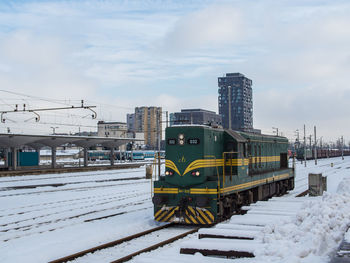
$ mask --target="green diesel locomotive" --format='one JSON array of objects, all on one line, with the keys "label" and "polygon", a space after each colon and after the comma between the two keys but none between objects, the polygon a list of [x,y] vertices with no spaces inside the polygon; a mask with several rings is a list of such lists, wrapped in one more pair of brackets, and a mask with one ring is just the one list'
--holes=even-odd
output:
[{"label": "green diesel locomotive", "polygon": [[294,188],[294,169],[288,167],[288,140],[284,137],[234,131],[198,125],[189,125],[187,126],[174,126],[166,129],[166,157],[165,174],[154,182],[154,194],[153,199],[155,220],[162,222],[175,222],[187,224],[196,224],[209,225],[229,217],[242,206],[260,200],[265,200],[274,195],[280,195]]}]

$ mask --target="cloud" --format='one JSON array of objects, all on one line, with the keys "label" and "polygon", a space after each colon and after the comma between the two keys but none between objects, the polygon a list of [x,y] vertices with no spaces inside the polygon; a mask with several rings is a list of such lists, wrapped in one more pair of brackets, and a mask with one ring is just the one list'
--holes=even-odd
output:
[{"label": "cloud", "polygon": [[[316,123],[325,127],[324,134],[336,134],[334,127],[344,127],[344,134],[350,138],[350,127],[346,119],[349,113],[346,107],[349,88],[350,52],[350,35],[346,33],[350,27],[350,4],[346,1],[324,1],[317,3],[306,1],[245,1],[228,1],[220,0],[214,2],[194,1],[184,3],[170,2],[56,1],[27,1],[14,3],[8,8],[0,8],[0,85],[4,89],[56,98],[83,98],[99,105],[99,117],[109,120],[125,121],[125,113],[132,112],[134,107],[142,105],[159,105],[170,111],[178,111],[182,108],[202,108],[217,111],[217,77],[229,72],[241,72],[253,80],[254,111],[255,123],[258,127],[270,130],[270,126],[293,130],[304,123]],[[328,106],[336,110],[336,114],[327,110]]]},{"label": "cloud", "polygon": [[343,105],[347,105],[350,94],[350,90],[329,90],[318,87],[310,87],[302,90],[303,91],[293,89],[280,91],[275,89],[265,90],[256,94],[254,98],[254,126],[263,130],[271,132],[271,127],[278,127],[284,132],[288,134],[297,129],[301,130],[305,123],[309,128],[315,125],[318,127],[320,136],[330,139],[334,136],[338,136],[348,133],[347,121],[350,114],[350,110]]},{"label": "cloud", "polygon": [[3,89],[20,92],[56,98],[79,98],[93,94],[95,83],[82,75],[80,71],[69,63],[69,55],[72,51],[68,49],[60,39],[40,36],[35,36],[29,32],[23,31],[17,31],[9,35],[0,42],[0,56],[7,72],[0,73],[0,84]]},{"label": "cloud", "polygon": [[[1,96],[0,98],[1,110],[14,110],[15,104],[19,104],[19,109],[23,108],[22,104],[26,104],[26,109],[48,108],[72,105],[79,106],[80,100],[93,97],[97,89],[97,86],[95,81],[83,75],[81,71],[69,62],[69,56],[74,50],[69,49],[59,38],[34,35],[30,32],[20,30],[15,32],[7,34],[6,38],[1,40],[0,45],[0,55],[2,63],[0,67],[0,78]],[[6,114],[6,121],[5,125],[0,132],[6,132],[5,128],[9,127],[12,132],[24,132],[47,133],[51,132],[49,127],[54,123],[59,123],[71,125],[86,124],[91,125],[91,121],[84,117],[89,113],[85,110],[40,112],[41,119],[40,123],[36,123],[33,117],[36,117],[31,113],[18,113]],[[63,125],[59,132],[69,131],[72,127],[79,128],[72,125],[67,129]],[[10,92],[3,92],[3,89]]]},{"label": "cloud", "polygon": [[161,49],[165,51],[172,51],[180,53],[195,49],[207,48],[220,46],[235,43],[243,38],[244,32],[242,29],[243,20],[240,13],[236,8],[229,6],[213,5],[192,13],[180,18],[164,37]]},{"label": "cloud", "polygon": [[[162,107],[164,111],[173,112],[177,112],[184,108],[202,108],[210,110],[215,111],[217,107],[217,100],[213,100],[212,96],[204,95],[199,95],[196,97],[188,97],[184,94],[171,95],[164,93],[162,93],[155,96],[148,96],[146,95],[142,98],[138,97],[132,98],[128,96],[123,96],[117,97],[113,99],[113,105],[118,108],[118,112],[114,112],[124,121],[127,113],[133,113],[135,107],[146,106],[153,106]],[[109,114],[102,117],[107,119]],[[115,108],[110,107],[110,109],[115,111]],[[194,105],[192,107],[188,105]]]}]

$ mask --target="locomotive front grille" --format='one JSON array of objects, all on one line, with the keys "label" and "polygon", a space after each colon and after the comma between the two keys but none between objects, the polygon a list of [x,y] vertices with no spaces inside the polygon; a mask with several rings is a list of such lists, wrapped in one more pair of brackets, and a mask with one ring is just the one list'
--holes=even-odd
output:
[{"label": "locomotive front grille", "polygon": [[215,219],[214,215],[208,210],[204,208],[195,207],[191,206],[183,207],[175,206],[173,207],[163,207],[155,213],[155,220],[161,222],[173,222],[189,224],[194,224],[209,225],[214,223]]}]

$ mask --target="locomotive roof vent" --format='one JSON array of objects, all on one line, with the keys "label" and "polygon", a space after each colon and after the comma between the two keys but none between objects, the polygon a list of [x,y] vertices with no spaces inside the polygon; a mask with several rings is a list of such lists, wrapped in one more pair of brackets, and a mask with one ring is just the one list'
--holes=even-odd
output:
[{"label": "locomotive roof vent", "polygon": [[225,128],[225,132],[232,137],[235,141],[239,142],[243,142],[243,143],[247,141],[245,138],[238,133],[234,131],[226,129]]}]

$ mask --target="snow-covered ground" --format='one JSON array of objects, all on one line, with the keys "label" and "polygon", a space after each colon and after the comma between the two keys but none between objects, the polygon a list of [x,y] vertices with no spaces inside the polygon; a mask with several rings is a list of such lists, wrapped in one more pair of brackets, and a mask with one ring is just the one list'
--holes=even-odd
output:
[{"label": "snow-covered ground", "polygon": [[[84,163],[84,159],[82,158],[77,159],[69,158],[60,158],[56,160],[56,163],[61,167],[82,167]],[[143,160],[135,160],[131,162],[130,160],[116,160],[114,161],[114,165],[122,165],[130,163],[140,163],[145,164],[152,163],[155,161],[152,159],[147,159]],[[110,160],[89,160],[88,162],[88,166],[103,166],[101,165],[109,166],[110,164]],[[43,166],[50,166],[51,164],[51,160],[45,160],[41,159],[40,161],[40,165]]]},{"label": "snow-covered ground", "polygon": [[[0,178],[0,262],[45,262],[107,241],[111,241],[145,229],[154,227],[156,223],[152,219],[151,182],[145,179],[145,167],[136,169],[114,170],[66,174],[55,174]],[[98,218],[107,216],[107,219],[99,220]]]},{"label": "snow-covered ground", "polygon": [[[29,176],[0,178],[0,262],[46,262],[110,241],[157,226],[153,219],[153,206],[151,200],[151,181],[144,179],[145,167],[136,169],[114,170],[66,174],[33,175]],[[328,262],[328,256],[339,244],[350,221],[350,158],[346,156],[344,161],[339,158],[319,160],[316,167],[313,161],[309,161],[306,168],[297,162],[295,190],[282,198],[292,204],[295,194],[307,189],[307,176],[309,172],[321,172],[328,177],[328,192],[322,197],[312,197],[299,198],[297,207],[290,207],[294,212],[288,216],[267,223],[256,233],[256,242],[260,244],[254,259],[235,259],[233,262]],[[136,257],[131,261],[138,262],[174,262],[232,262],[231,259],[204,257],[199,254],[193,255],[179,255],[179,248],[186,242],[196,240],[198,234],[194,234],[172,244],[152,252]],[[267,209],[276,211],[272,200]]]},{"label": "snow-covered ground", "polygon": [[[209,239],[198,240],[198,234],[188,236],[182,240],[152,252],[134,258],[132,262],[143,263],[165,262],[169,263],[176,262],[229,262],[244,263],[248,262],[255,263],[267,262],[308,263],[324,263],[329,262],[332,255],[342,240],[345,232],[350,223],[350,157],[345,157],[345,161],[340,158],[317,160],[319,165],[315,166],[314,161],[307,161],[307,167],[297,162],[296,171],[295,189],[285,196],[272,199],[266,202],[261,202],[251,205],[251,209],[245,216],[234,216],[226,222],[220,224],[210,231],[219,234],[225,233],[230,236],[230,231],[237,231],[232,234],[241,233],[244,237],[254,236],[255,240]],[[255,258],[228,259],[202,256],[199,252],[194,255],[179,254],[180,248],[191,247],[224,250],[229,250],[233,247],[237,247],[249,252],[254,252]],[[296,198],[295,195],[308,188],[308,173],[321,173],[327,177],[328,185],[327,192],[321,197],[308,197]]]}]

